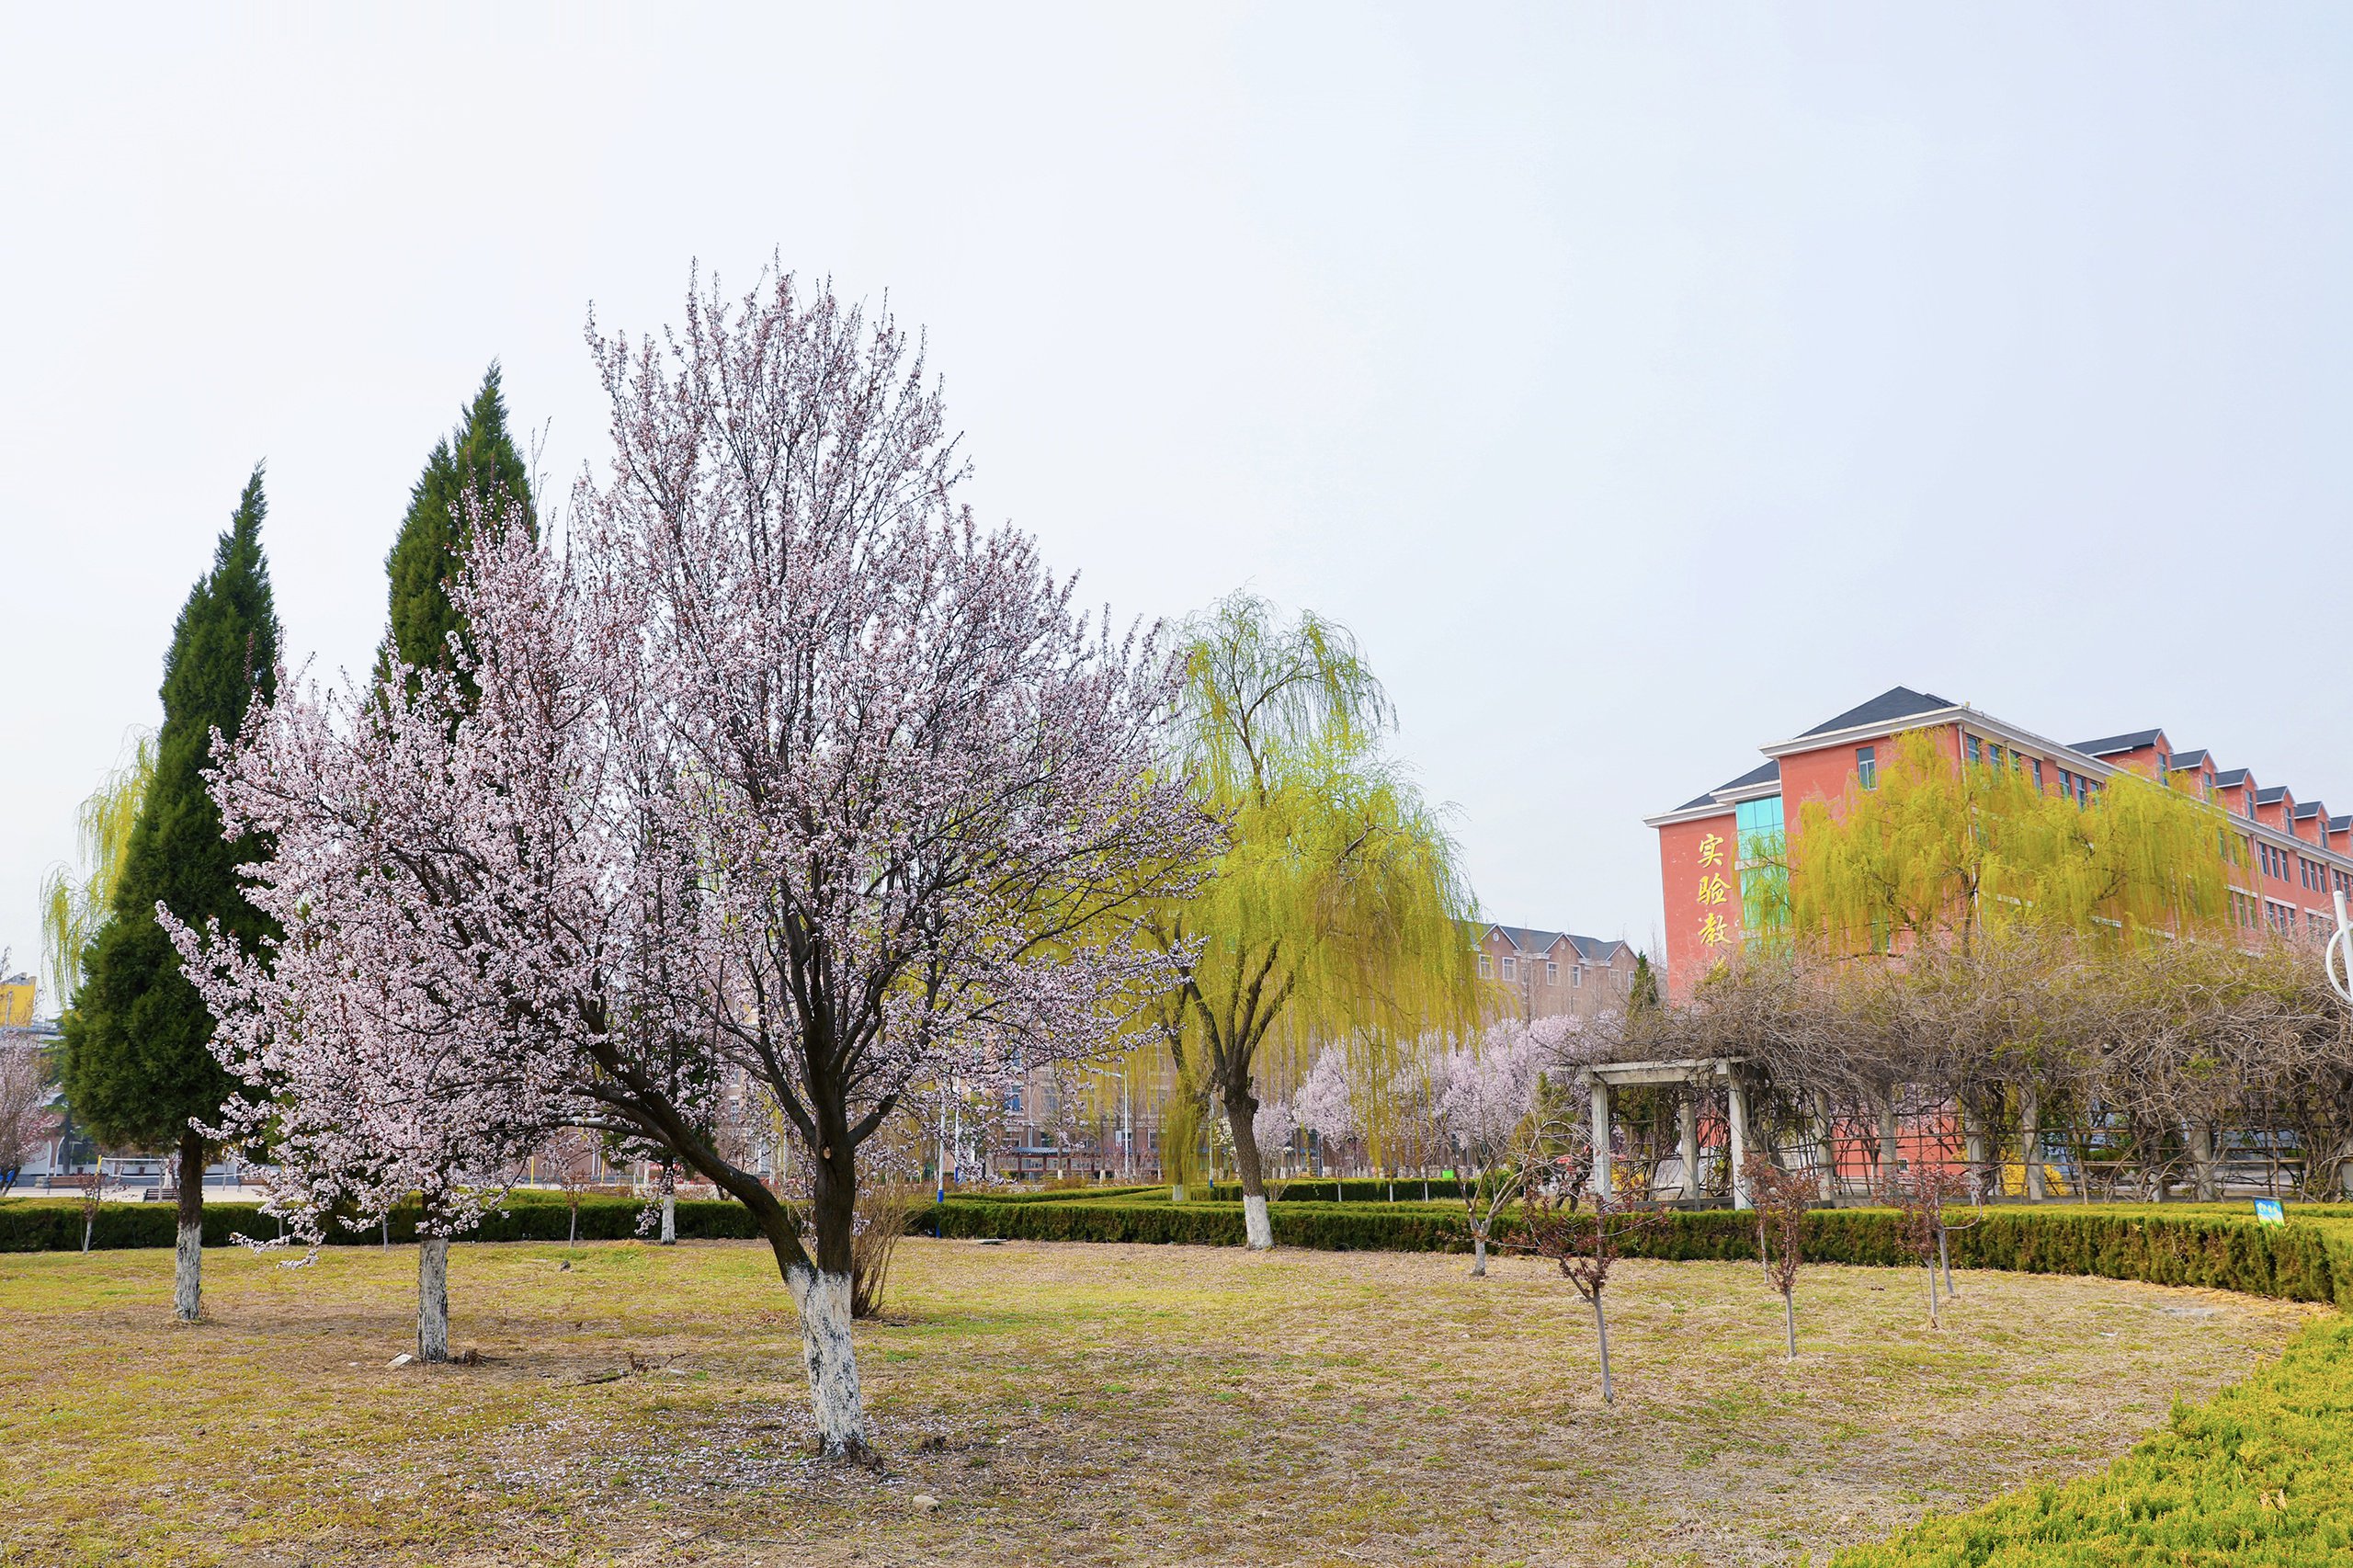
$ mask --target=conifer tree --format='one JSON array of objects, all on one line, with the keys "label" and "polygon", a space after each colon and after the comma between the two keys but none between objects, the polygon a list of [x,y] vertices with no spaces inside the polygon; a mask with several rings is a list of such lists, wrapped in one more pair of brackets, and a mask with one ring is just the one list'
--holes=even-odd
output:
[{"label": "conifer tree", "polygon": [[234,868],[263,856],[263,845],[223,840],[221,817],[205,784],[212,733],[237,734],[250,702],[273,692],[280,634],[258,531],[266,513],[261,468],[256,467],[218,545],[210,571],[195,585],[180,613],[165,661],[153,775],[131,830],[112,914],[91,944],[65,1029],[64,1084],[73,1114],[102,1142],[177,1152],[179,1192],[176,1313],[184,1322],[199,1316],[202,1175],[212,1147],[192,1121],[214,1122],[234,1085],[210,1051],[212,1015],[181,972],[179,959],[155,915],[158,903],[199,927],[212,919],[252,951],[264,935],[264,922],[243,897]]},{"label": "conifer tree", "polygon": [[390,584],[390,631],[378,665],[381,676],[395,659],[414,669],[455,669],[448,641],[465,630],[448,592],[477,515],[501,525],[516,524],[535,534],[527,468],[510,436],[498,365],[494,361],[453,435],[437,442],[413,491],[408,511],[386,562]]}]

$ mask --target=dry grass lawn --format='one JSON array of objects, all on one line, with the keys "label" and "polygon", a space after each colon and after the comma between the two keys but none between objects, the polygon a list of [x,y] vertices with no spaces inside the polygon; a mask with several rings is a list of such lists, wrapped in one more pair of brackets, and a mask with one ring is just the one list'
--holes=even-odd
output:
[{"label": "dry grass lawn", "polygon": [[455,1344],[480,1347],[480,1366],[386,1369],[412,1337],[414,1250],[336,1249],[300,1270],[230,1249],[207,1254],[207,1324],[170,1324],[168,1252],[0,1256],[0,1562],[35,1564],[1346,1563],[1790,1563],[2029,1481],[2085,1472],[2277,1350],[2312,1310],[2231,1296],[2085,1279],[1966,1273],[1942,1331],[1928,1328],[1918,1272],[1815,1267],[1800,1283],[1803,1357],[1783,1358],[1779,1307],[1751,1266],[1626,1263],[1612,1293],[1616,1408],[1599,1405],[1589,1316],[1565,1282],[1518,1259],[1472,1281],[1461,1257],[914,1241],[902,1253],[890,1321],[859,1328],[859,1356],[887,1468],[881,1474],[811,1463],[795,1318],[764,1247],[750,1244],[459,1246],[451,1257]]}]

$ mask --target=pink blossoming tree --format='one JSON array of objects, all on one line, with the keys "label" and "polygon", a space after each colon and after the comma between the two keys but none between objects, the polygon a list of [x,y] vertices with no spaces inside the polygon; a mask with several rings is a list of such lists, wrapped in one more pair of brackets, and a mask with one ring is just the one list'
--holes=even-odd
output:
[{"label": "pink blossoming tree", "polygon": [[[1169,956],[1135,939],[1139,907],[1186,893],[1220,832],[1165,768],[1173,672],[1155,642],[1090,624],[1019,532],[981,529],[957,494],[966,473],[918,351],[895,325],[772,275],[739,302],[698,287],[675,335],[590,338],[613,406],[610,475],[580,483],[565,554],[517,536],[477,540],[456,593],[472,631],[471,710],[438,683],[336,700],[297,687],[251,720],[217,784],[226,815],[278,835],[253,896],[284,925],[272,975],[195,937],[230,1059],[341,1050],[376,1031],[438,1056],[493,1125],[590,1125],[659,1146],[753,1211],[799,1308],[819,1440],[828,1455],[863,1457],[870,1443],[848,1326],[858,1154],[909,1093],[1111,1048],[1134,1001],[1167,986]],[[813,1246],[774,1191],[723,1153],[718,1087],[733,1070],[773,1095],[806,1159]]]}]

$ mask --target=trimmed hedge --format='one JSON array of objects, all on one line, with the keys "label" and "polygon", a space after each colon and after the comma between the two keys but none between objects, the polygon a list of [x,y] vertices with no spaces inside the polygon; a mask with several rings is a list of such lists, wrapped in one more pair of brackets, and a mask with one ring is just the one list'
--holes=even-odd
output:
[{"label": "trimmed hedge", "polygon": [[[78,1201],[34,1200],[0,1204],[0,1252],[76,1251],[82,1246],[83,1219]],[[94,1250],[170,1246],[176,1241],[176,1206],[155,1203],[106,1203],[99,1210],[91,1239]],[[477,1233],[464,1239],[494,1242],[565,1240],[572,1231],[568,1208],[563,1202],[526,1199],[488,1214]],[[676,1205],[676,1230],[681,1239],[750,1239],[760,1235],[749,1211],[732,1200],[680,1200]],[[263,1239],[276,1235],[277,1226],[252,1203],[208,1203],[204,1209],[203,1233],[205,1246],[233,1245],[240,1234]],[[627,1239],[635,1236],[642,1205],[631,1199],[585,1198],[580,1206],[578,1233],[582,1241]],[[413,1206],[396,1210],[390,1219],[390,1238],[396,1243],[415,1243],[420,1211]],[[332,1231],[329,1244],[370,1244],[382,1237],[374,1227],[359,1232]]]}]

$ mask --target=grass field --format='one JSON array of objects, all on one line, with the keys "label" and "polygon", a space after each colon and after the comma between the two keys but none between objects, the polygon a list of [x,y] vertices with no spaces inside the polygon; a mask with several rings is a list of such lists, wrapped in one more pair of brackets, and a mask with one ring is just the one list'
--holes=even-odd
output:
[{"label": "grass field", "polygon": [[301,1270],[228,1248],[207,1253],[207,1324],[170,1324],[168,1252],[6,1256],[0,1272],[0,1562],[44,1564],[1222,1562],[1767,1563],[1797,1562],[2033,1481],[2079,1476],[2276,1351],[2315,1309],[2237,1296],[2071,1278],[1965,1273],[1941,1332],[1928,1328],[1918,1272],[1816,1267],[1801,1282],[1802,1358],[1781,1358],[1779,1308],[1751,1265],[1624,1263],[1613,1292],[1614,1410],[1597,1403],[1589,1316],[1564,1282],[1517,1259],[1471,1281],[1459,1256],[908,1241],[885,1322],[859,1328],[859,1356],[887,1468],[879,1475],[812,1464],[793,1314],[764,1247],[748,1244],[459,1246],[451,1256],[455,1345],[481,1350],[478,1366],[387,1369],[412,1337],[414,1250],[335,1249]]}]

